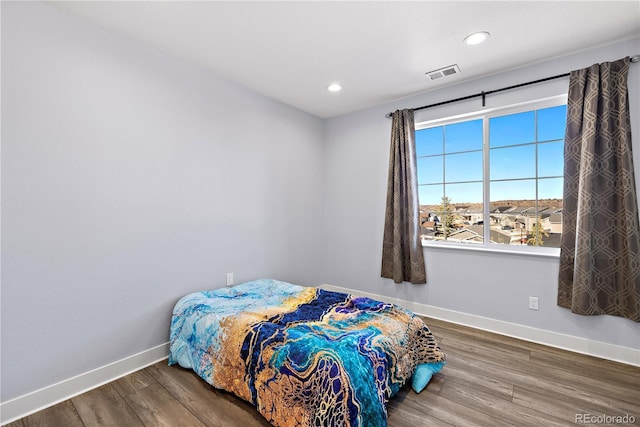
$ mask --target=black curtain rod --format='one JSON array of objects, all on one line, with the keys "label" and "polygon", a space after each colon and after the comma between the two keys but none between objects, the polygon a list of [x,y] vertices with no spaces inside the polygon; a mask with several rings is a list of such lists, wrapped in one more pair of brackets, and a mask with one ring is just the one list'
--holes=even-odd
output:
[{"label": "black curtain rod", "polygon": [[[411,110],[416,111],[452,103],[474,98],[481,97],[482,99],[482,106],[485,107],[485,99],[486,95],[492,94],[517,88],[547,81],[570,76],[570,73],[565,73],[545,78],[514,85],[493,90],[487,91],[483,91],[479,93],[436,103],[414,108]],[[640,62],[640,55],[635,55],[630,58],[632,63]],[[393,113],[387,113],[385,117],[390,118]]]}]

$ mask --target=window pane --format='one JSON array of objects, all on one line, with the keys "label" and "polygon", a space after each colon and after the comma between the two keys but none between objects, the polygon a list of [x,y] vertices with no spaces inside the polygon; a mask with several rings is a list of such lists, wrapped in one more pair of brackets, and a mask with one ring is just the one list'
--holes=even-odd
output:
[{"label": "window pane", "polygon": [[550,208],[538,213],[534,226],[533,223],[529,229],[529,244],[533,246],[556,247],[561,247],[562,227],[562,210]]},{"label": "window pane", "polygon": [[529,237],[528,244],[533,246],[560,247],[562,231],[562,206],[563,178],[553,178],[551,179],[540,179],[538,185],[538,209],[536,217],[531,219],[528,225]]},{"label": "window pane", "polygon": [[444,178],[443,173],[443,156],[435,156],[431,157],[425,157],[417,159],[418,175],[418,183],[423,184],[442,183]]},{"label": "window pane", "polygon": [[437,185],[419,185],[418,189],[419,193],[419,205],[428,209],[434,209],[434,207],[441,204],[444,192],[444,188],[442,184]]},{"label": "window pane", "polygon": [[535,215],[535,208],[536,180],[504,181],[491,183],[490,188],[491,195],[490,212],[490,237],[492,243],[515,245],[524,245],[527,241],[527,218],[531,215]]},{"label": "window pane", "polygon": [[[445,190],[446,194],[452,204],[452,208],[448,219],[450,223],[447,232],[442,235],[448,241],[464,243],[483,243],[483,185],[481,181],[476,183],[452,184],[445,184]],[[447,226],[445,222],[442,226]]]},{"label": "window pane", "polygon": [[469,206],[473,205],[473,209],[476,209],[482,212],[482,203],[483,193],[482,182],[475,183],[453,184],[445,184],[445,192],[451,204],[458,206]]},{"label": "window pane", "polygon": [[564,140],[565,133],[566,113],[566,105],[559,106],[540,110],[538,110],[537,115],[538,137],[538,141],[560,140]]},{"label": "window pane", "polygon": [[489,139],[491,148],[512,145],[535,142],[535,115],[533,111],[491,118],[489,122]]},{"label": "window pane", "polygon": [[556,213],[552,214],[543,214],[535,218],[531,218],[531,222],[527,229],[527,244],[531,246],[554,247],[559,248],[561,245],[561,241],[562,217],[561,213]]},{"label": "window pane", "polygon": [[444,192],[444,186],[441,184],[437,185],[423,185],[419,186],[421,237],[424,240],[443,240],[435,235],[438,233],[437,227],[439,219],[442,215],[442,199]]},{"label": "window pane", "polygon": [[549,143],[538,144],[538,177],[555,176],[563,176],[564,168],[564,142],[553,142]]},{"label": "window pane", "polygon": [[481,150],[483,147],[482,119],[469,121],[445,126],[445,152],[448,153],[475,150]]},{"label": "window pane", "polygon": [[[546,179],[539,179],[538,188],[539,210],[541,206],[561,208],[562,207],[563,189],[563,178],[548,178]],[[551,199],[551,203],[547,201]]]},{"label": "window pane", "polygon": [[[532,246],[560,247],[562,231],[562,211],[556,207],[546,207],[542,206],[538,212],[530,215],[526,219],[526,224],[528,244]],[[539,205],[548,205],[551,203],[545,203],[539,200]]]},{"label": "window pane", "polygon": [[445,182],[476,181],[481,181],[483,178],[483,169],[482,152],[481,151],[466,153],[445,155]]},{"label": "window pane", "polygon": [[536,176],[535,159],[535,145],[522,146],[496,149],[490,151],[490,180],[504,179],[527,178],[532,178]]},{"label": "window pane", "polygon": [[416,152],[418,157],[428,155],[439,154],[443,154],[443,126],[430,128],[416,131],[415,135],[416,141]]},{"label": "window pane", "polygon": [[531,207],[535,207],[536,191],[536,182],[534,178],[527,180],[506,181],[492,182],[490,185],[490,211],[492,212],[498,207],[508,206]]}]

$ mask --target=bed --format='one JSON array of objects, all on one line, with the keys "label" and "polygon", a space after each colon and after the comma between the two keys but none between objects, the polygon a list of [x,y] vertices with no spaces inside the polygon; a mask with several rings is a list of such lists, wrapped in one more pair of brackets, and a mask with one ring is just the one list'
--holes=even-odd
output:
[{"label": "bed", "polygon": [[431,376],[444,366],[445,356],[428,328],[421,319],[409,311],[392,304],[317,288],[304,287],[271,279],[261,279],[231,287],[193,293],[182,297],[175,306],[171,322],[169,363],[191,369],[212,386],[230,392],[255,405],[258,411],[274,426],[356,426],[369,427],[386,426],[387,403],[408,380],[417,393],[425,386]]}]

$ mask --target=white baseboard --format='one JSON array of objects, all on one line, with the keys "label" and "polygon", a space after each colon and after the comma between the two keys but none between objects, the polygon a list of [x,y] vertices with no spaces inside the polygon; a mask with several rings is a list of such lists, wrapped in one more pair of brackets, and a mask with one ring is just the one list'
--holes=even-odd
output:
[{"label": "white baseboard", "polygon": [[83,393],[153,364],[168,357],[169,342],[160,345],[101,367],[7,401],[0,404],[0,425],[4,425]]},{"label": "white baseboard", "polygon": [[640,350],[631,348],[615,345],[551,331],[545,330],[484,317],[399,299],[325,284],[320,286],[327,290],[352,294],[392,303],[412,311],[417,314],[445,321],[520,339],[570,351],[636,366],[640,366]]}]

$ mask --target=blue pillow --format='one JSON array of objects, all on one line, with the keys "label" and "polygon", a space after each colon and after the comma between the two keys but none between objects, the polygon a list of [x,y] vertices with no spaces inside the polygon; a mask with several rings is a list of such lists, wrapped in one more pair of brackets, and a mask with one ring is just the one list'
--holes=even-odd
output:
[{"label": "blue pillow", "polygon": [[424,389],[431,379],[433,374],[438,373],[442,369],[446,362],[442,361],[443,362],[427,363],[423,363],[418,365],[415,370],[412,377],[412,388],[416,393],[420,393]]}]

